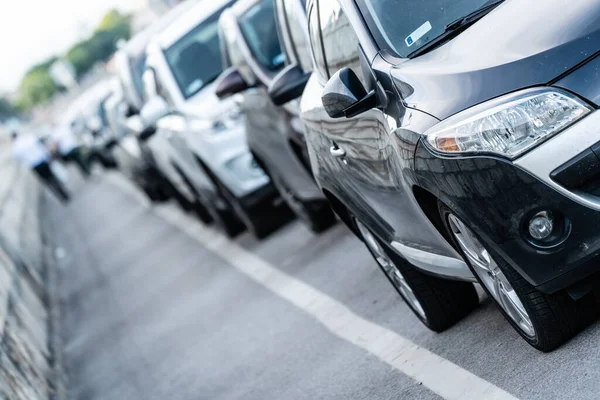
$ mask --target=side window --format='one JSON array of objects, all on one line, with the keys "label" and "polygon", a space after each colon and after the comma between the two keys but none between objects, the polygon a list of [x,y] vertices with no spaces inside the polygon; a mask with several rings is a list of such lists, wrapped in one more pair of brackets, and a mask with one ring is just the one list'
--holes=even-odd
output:
[{"label": "side window", "polygon": [[312,56],[317,74],[321,83],[325,83],[329,78],[323,50],[323,44],[321,40],[321,32],[319,16],[319,3],[315,1],[309,6],[308,13],[309,35]]},{"label": "side window", "polygon": [[300,0],[282,0],[285,22],[286,22],[289,34],[289,38],[292,42],[290,47],[294,50],[297,63],[298,63],[304,72],[310,72],[313,70],[306,27],[306,17],[305,8]]},{"label": "side window", "polygon": [[330,77],[342,68],[347,67],[353,70],[364,83],[363,75],[359,57],[359,40],[342,8],[337,0],[319,0],[320,23],[322,34],[325,57],[325,63],[327,67],[328,76]]}]

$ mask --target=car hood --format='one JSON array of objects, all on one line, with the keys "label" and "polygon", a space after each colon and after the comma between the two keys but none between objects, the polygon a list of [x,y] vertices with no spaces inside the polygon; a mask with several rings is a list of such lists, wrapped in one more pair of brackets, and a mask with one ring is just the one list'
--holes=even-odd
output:
[{"label": "car hood", "polygon": [[546,84],[551,82],[588,59],[600,50],[600,2],[552,0],[508,0],[448,43],[422,56],[403,62],[392,68],[391,74],[408,107],[415,108],[442,119],[471,106],[506,93],[527,87]]},{"label": "car hood", "polygon": [[237,106],[233,98],[229,98],[221,100],[215,95],[216,83],[211,83],[205,87],[199,92],[184,102],[179,107],[179,111],[183,112],[186,115],[213,121],[219,119]]}]

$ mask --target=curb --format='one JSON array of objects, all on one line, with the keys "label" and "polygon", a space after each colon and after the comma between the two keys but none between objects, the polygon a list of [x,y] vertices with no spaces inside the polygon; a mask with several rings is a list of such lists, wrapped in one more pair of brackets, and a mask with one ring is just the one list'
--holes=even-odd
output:
[{"label": "curb", "polygon": [[60,288],[58,276],[58,264],[54,256],[53,249],[43,237],[44,249],[44,260],[46,272],[47,298],[47,305],[49,310],[48,329],[48,336],[50,355],[51,370],[48,378],[50,386],[50,399],[55,400],[65,400],[67,397],[67,376],[64,369],[63,347],[61,326],[62,316],[60,304]]}]

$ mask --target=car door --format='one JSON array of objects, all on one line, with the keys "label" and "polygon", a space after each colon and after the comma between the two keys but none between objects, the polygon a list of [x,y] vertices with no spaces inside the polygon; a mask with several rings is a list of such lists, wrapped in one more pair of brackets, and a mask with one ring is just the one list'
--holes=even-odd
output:
[{"label": "car door", "polygon": [[[374,108],[351,118],[331,118],[326,112],[320,99],[326,82],[341,68],[348,67],[356,73],[368,92],[373,88],[378,76],[388,75],[389,65],[384,61],[376,72],[361,53],[359,40],[348,19],[337,0],[315,0],[309,4],[309,33],[316,72],[305,92],[302,105],[304,118],[310,128],[311,155],[318,170],[320,185],[332,193],[361,221],[380,237],[389,243],[393,241],[419,248],[440,248],[440,239],[434,228],[425,218],[412,193],[411,177],[403,173],[412,162],[411,143],[404,143],[409,140],[415,140],[413,135],[408,139],[404,136],[404,125],[410,125],[412,111],[396,107],[394,116],[389,115],[390,109],[383,110]],[[400,102],[390,101],[395,106]]]},{"label": "car door", "polygon": [[[306,0],[275,0],[275,11],[281,45],[285,55],[287,65],[298,65],[303,72],[308,73],[312,72],[313,68],[308,37],[306,11]],[[289,116],[289,124],[292,129],[288,135],[297,156],[307,170],[310,170],[304,127],[300,118],[300,101],[297,99],[283,105]]]},{"label": "car door", "polygon": [[[206,128],[207,121],[177,113],[173,113],[164,124],[163,128],[169,132],[168,137],[169,144],[172,149],[172,163],[188,184],[192,186],[194,191],[208,201],[219,202],[218,189],[210,178],[202,168],[196,156],[190,148],[185,138],[186,134]],[[203,125],[201,127],[195,126],[199,124]]]},{"label": "car door", "polygon": [[148,66],[144,74],[144,88],[146,101],[155,97],[159,97],[165,101],[168,105],[169,111],[167,115],[157,121],[155,133],[145,140],[141,141],[141,148],[147,155],[162,174],[188,202],[194,203],[196,199],[194,194],[190,189],[173,161],[176,157],[174,149],[170,142],[180,118],[175,111],[175,107],[172,98],[165,89],[160,75],[155,68],[152,62],[152,57],[148,57]]},{"label": "car door", "polygon": [[390,236],[392,229],[386,222],[385,213],[380,203],[381,193],[391,193],[396,186],[396,181],[389,168],[390,150],[387,144],[390,137],[390,129],[386,121],[386,116],[381,110],[373,109],[363,113],[356,117],[335,119],[328,116],[321,101],[321,94],[325,85],[332,75],[340,69],[346,67],[352,69],[366,86],[365,73],[362,69],[359,52],[359,41],[340,5],[337,0],[317,0],[310,3],[308,11],[309,31],[315,64],[315,73],[308,85],[303,98],[303,118],[307,124],[312,149],[311,156],[319,167],[318,178],[324,188],[332,193],[348,207],[355,216],[374,229]]}]

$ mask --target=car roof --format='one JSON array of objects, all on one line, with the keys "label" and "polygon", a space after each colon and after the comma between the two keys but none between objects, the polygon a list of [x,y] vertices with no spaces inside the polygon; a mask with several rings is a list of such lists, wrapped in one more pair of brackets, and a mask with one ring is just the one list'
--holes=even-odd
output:
[{"label": "car roof", "polygon": [[157,35],[156,40],[160,47],[165,48],[169,47],[180,39],[205,20],[211,16],[217,11],[230,4],[233,0],[202,0],[198,2],[185,13],[178,18],[172,21],[168,28],[167,28]]},{"label": "car roof", "polygon": [[172,9],[156,21],[143,30],[132,37],[125,45],[122,49],[129,54],[139,54],[144,52],[149,42],[158,34],[169,27],[177,19],[200,2],[204,4],[213,0],[187,0]]}]

